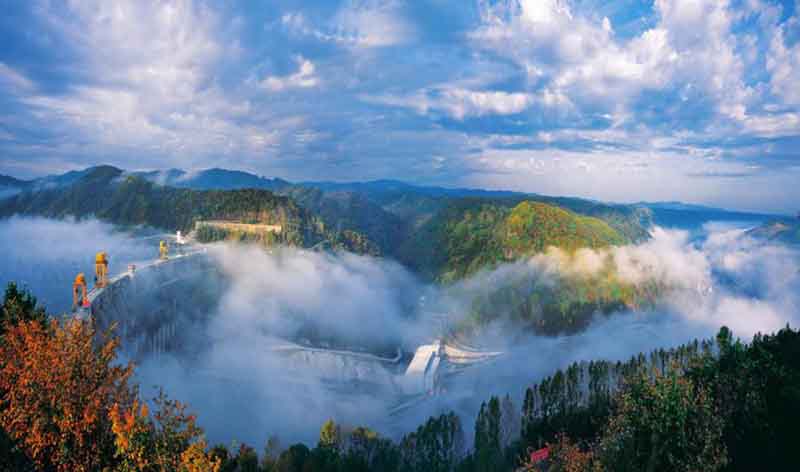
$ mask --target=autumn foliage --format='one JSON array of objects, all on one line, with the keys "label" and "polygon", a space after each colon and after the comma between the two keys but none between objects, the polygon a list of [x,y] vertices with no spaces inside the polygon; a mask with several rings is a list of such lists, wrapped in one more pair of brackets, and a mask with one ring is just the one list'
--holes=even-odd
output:
[{"label": "autumn foliage", "polygon": [[4,407],[0,413],[0,425],[17,442],[39,469],[66,471],[82,471],[97,470],[114,452],[113,434],[109,426],[108,413],[114,404],[129,405],[132,392],[128,384],[133,368],[114,365],[117,342],[109,338],[95,344],[95,331],[91,323],[77,320],[66,321],[63,325],[54,320],[45,325],[33,321],[24,321],[9,327],[0,348],[0,390]]},{"label": "autumn foliage", "polygon": [[118,340],[107,333],[97,333],[92,321],[73,319],[43,321],[23,317],[19,321],[2,323],[6,331],[0,340],[0,427],[36,470],[55,471],[170,471],[193,472],[218,470],[219,464],[208,456],[201,429],[196,425],[194,416],[186,413],[186,406],[161,395],[153,401],[156,413],[150,416],[147,405],[139,401],[136,387],[130,381],[134,368],[116,363]]},{"label": "autumn foliage", "polygon": [[215,472],[220,469],[220,461],[209,456],[206,452],[207,446],[194,416],[186,413],[186,405],[174,400],[170,400],[162,393],[153,400],[157,410],[151,417],[147,406],[136,401],[131,408],[126,410],[117,405],[113,406],[110,413],[117,451],[115,456],[120,461],[117,471],[146,472],[152,471]]},{"label": "autumn foliage", "polygon": [[524,459],[519,469],[522,472],[601,472],[604,470],[601,464],[595,460],[595,454],[591,449],[583,450],[579,445],[574,443],[566,434],[562,433],[557,436],[555,444],[548,444],[549,452],[549,457],[542,461],[535,461],[529,456]]}]

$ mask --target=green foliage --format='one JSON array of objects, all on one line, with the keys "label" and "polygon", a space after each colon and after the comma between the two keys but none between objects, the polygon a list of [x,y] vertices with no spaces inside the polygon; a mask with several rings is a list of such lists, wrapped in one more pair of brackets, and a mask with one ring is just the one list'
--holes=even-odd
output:
[{"label": "green foliage", "polygon": [[521,201],[511,208],[507,203],[472,199],[463,199],[454,202],[428,221],[399,252],[401,259],[424,274],[443,282],[451,282],[505,262],[543,252],[552,245],[570,252],[580,248],[597,248],[621,244],[631,241],[602,220],[594,217],[580,215],[559,207],[535,201]]},{"label": "green foliage", "polygon": [[795,468],[798,462],[794,448],[798,440],[797,425],[800,420],[800,332],[787,328],[772,335],[756,335],[749,346],[732,339],[729,331],[723,328],[717,338],[718,356],[706,356],[686,374],[697,383],[702,383],[710,389],[716,401],[721,417],[725,419],[724,438],[730,458],[729,470],[742,471],[758,469],[765,470],[789,470]]},{"label": "green foliage", "polygon": [[8,326],[17,324],[23,321],[39,321],[44,327],[47,317],[44,308],[37,305],[37,299],[27,289],[21,289],[13,282],[9,282],[5,290],[2,307],[0,311],[0,336],[4,335]]},{"label": "green foliage", "polygon": [[594,449],[595,457],[609,470],[794,470],[798,462],[794,449],[798,437],[796,426],[800,416],[800,332],[786,328],[773,335],[756,335],[749,346],[733,339],[729,330],[723,327],[714,341],[693,342],[670,350],[659,350],[637,356],[624,363],[595,362],[574,364],[565,371],[559,371],[527,390],[522,411],[522,446],[536,448],[557,440],[558,433],[563,432]]},{"label": "green foliage", "polygon": [[270,233],[255,236],[205,227],[198,235],[199,241],[210,242],[224,239],[251,240],[269,245],[280,244],[302,247],[312,247],[322,244],[334,249],[342,249],[365,254],[379,254],[379,250],[367,237],[351,229],[339,231],[328,230],[321,219],[295,203],[291,198],[260,189],[220,190],[196,190],[160,186],[139,177],[125,175],[121,170],[110,167],[98,167],[68,187],[19,194],[0,203],[0,217],[16,214],[37,215],[58,218],[71,216],[80,219],[92,216],[123,226],[144,225],[171,231],[181,230],[185,233],[193,230],[196,222],[206,220],[224,220],[250,224],[280,225],[283,229],[277,236]]},{"label": "green foliage", "polygon": [[320,432],[319,445],[320,448],[326,448],[334,450],[338,450],[341,446],[341,432],[339,427],[331,418],[323,424]]},{"label": "green foliage", "polygon": [[449,472],[454,470],[465,454],[465,445],[464,432],[459,417],[452,412],[446,415],[442,415],[437,418],[431,418],[414,432],[405,436],[400,444],[402,459],[401,471],[416,471]]},{"label": "green foliage", "polygon": [[570,273],[566,271],[555,271],[542,278],[540,273],[525,271],[508,273],[499,281],[472,289],[470,310],[467,317],[463,318],[455,331],[466,332],[473,331],[503,316],[517,327],[526,327],[540,334],[550,335],[580,332],[589,324],[597,313],[608,314],[625,309],[636,309],[651,306],[663,289],[655,281],[648,281],[637,284],[622,281],[611,266],[607,266],[595,274]]},{"label": "green foliage", "polygon": [[723,420],[719,415],[713,398],[704,386],[696,384],[673,367],[664,374],[656,371],[652,377],[641,371],[630,378],[619,396],[616,414],[611,418],[598,445],[600,460],[609,470],[628,471],[663,471],[682,470],[713,471],[722,469],[728,462],[725,445],[722,440]]},{"label": "green foliage", "polygon": [[407,233],[408,223],[398,216],[382,208],[378,203],[358,192],[338,191],[324,192],[316,188],[297,185],[284,188],[279,193],[290,197],[301,206],[319,217],[328,224],[329,229],[333,232],[344,235],[348,233],[355,234],[375,245],[368,250],[359,249],[352,252],[392,255]]},{"label": "green foliage", "polygon": [[296,444],[291,446],[286,450],[280,454],[276,466],[276,470],[279,472],[304,472],[304,467],[311,455],[311,453],[307,446],[300,444]]},{"label": "green foliage", "polygon": [[501,441],[501,416],[500,403],[498,397],[492,397],[488,403],[484,402],[481,406],[475,425],[475,429],[473,461],[473,469],[477,472],[490,472],[507,467],[504,460],[503,451]]}]

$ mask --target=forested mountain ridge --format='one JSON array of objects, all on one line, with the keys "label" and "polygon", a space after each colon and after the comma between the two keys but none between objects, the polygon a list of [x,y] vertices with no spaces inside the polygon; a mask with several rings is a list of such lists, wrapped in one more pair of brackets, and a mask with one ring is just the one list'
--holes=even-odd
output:
[{"label": "forested mountain ridge", "polygon": [[292,185],[275,192],[280,195],[288,196],[299,205],[322,218],[333,229],[340,231],[352,231],[360,233],[376,244],[382,254],[392,256],[396,253],[396,249],[407,235],[409,230],[409,221],[384,209],[378,204],[361,193],[342,191],[333,191],[325,192],[317,188]]},{"label": "forested mountain ridge", "polygon": [[23,188],[31,184],[29,183],[31,182],[18,179],[11,176],[4,175],[0,174],[0,187],[8,187]]},{"label": "forested mountain ridge", "polygon": [[[601,238],[613,243],[641,240],[647,237],[650,217],[645,209],[621,205],[612,205],[572,198],[543,197],[510,192],[420,187],[393,181],[380,181],[351,184],[293,184],[277,179],[268,179],[243,172],[213,169],[191,174],[178,170],[128,173],[110,166],[100,166],[32,181],[32,186],[22,194],[0,201],[0,217],[21,214],[55,217],[92,215],[118,224],[144,224],[172,231],[176,229],[188,231],[198,219],[216,218],[250,220],[268,224],[285,224],[290,231],[282,242],[308,247],[314,246],[351,248],[360,253],[379,254],[395,258],[413,268],[421,266],[415,258],[421,255],[414,246],[441,248],[462,244],[447,238],[430,239],[431,230],[451,218],[454,208],[469,208],[480,212],[482,207],[495,207],[505,212],[525,201],[532,201],[556,205],[579,214],[569,217],[588,226],[597,225],[597,221],[581,219],[583,214],[600,218],[622,236],[612,235],[603,227]],[[499,248],[499,252],[513,256],[544,250],[543,244],[529,252],[524,243],[511,239],[498,241],[515,247]],[[462,271],[461,277],[473,271],[485,262],[487,267],[498,261],[497,248],[486,248],[490,253],[477,257],[471,271]],[[218,232],[204,232],[206,238],[231,237],[242,240],[246,235],[225,235]],[[546,243],[558,245],[565,241],[554,239]],[[547,217],[536,222],[546,227]],[[436,273],[426,269],[425,275]]]},{"label": "forested mountain ridge", "polygon": [[443,282],[451,282],[473,274],[480,270],[494,267],[501,263],[515,260],[545,251],[551,245],[570,252],[582,248],[597,248],[628,243],[633,241],[599,218],[581,215],[557,206],[535,201],[525,200],[518,203],[514,200],[501,201],[477,199],[461,199],[450,204],[421,226],[399,250],[398,258],[421,273]]},{"label": "forested mountain ridge", "polygon": [[724,221],[755,223],[773,220],[776,216],[766,214],[742,211],[729,210],[698,205],[686,204],[679,202],[659,202],[651,203],[644,202],[636,204],[651,210],[653,223],[660,226],[684,229],[694,229],[710,221]]},{"label": "forested mountain ridge", "polygon": [[[329,231],[322,220],[296,204],[292,199],[259,189],[219,190],[197,190],[162,186],[110,166],[95,167],[70,185],[42,190],[27,191],[0,201],[0,217],[7,217],[15,214],[44,216],[55,218],[74,217],[79,219],[91,216],[120,225],[146,225],[170,231],[191,231],[197,221],[219,219],[262,224],[280,225],[282,229],[274,242],[303,247],[311,247],[322,244],[329,247],[346,249],[361,253],[376,253],[377,249],[366,238],[351,231]],[[216,233],[214,239],[242,236]]]},{"label": "forested mountain ridge", "polygon": [[188,172],[178,169],[171,169],[163,171],[135,172],[132,174],[161,185],[198,190],[220,190],[253,189],[276,190],[289,185],[289,182],[277,178],[269,179],[245,172],[215,168],[195,172]]}]

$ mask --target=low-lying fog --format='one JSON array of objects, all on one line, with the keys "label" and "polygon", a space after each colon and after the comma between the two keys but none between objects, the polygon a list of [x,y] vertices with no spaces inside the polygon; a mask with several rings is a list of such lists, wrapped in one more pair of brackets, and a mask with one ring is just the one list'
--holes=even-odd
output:
[{"label": "low-lying fog", "polygon": [[[245,442],[259,449],[270,435],[278,435],[284,444],[299,440],[315,443],[321,423],[330,416],[345,424],[371,426],[393,436],[413,429],[428,416],[454,408],[469,429],[480,402],[492,394],[510,393],[517,401],[527,385],[576,360],[623,359],[638,352],[713,336],[722,324],[747,341],[756,332],[769,332],[799,321],[800,255],[796,249],[759,243],[744,237],[741,229],[709,224],[703,238],[691,240],[685,232],[655,229],[651,240],[643,244],[600,251],[581,251],[572,259],[557,250],[483,273],[446,289],[420,283],[413,275],[394,262],[349,254],[332,255],[285,249],[271,252],[248,246],[216,245],[208,249],[231,282],[206,330],[200,357],[190,364],[167,356],[149,358],[138,367],[137,375],[144,394],[153,394],[152,386],[163,386],[170,395],[191,404],[212,442]],[[347,392],[327,387],[324,378],[330,375],[330,365],[286,370],[285,360],[269,349],[275,335],[291,336],[297,333],[296,315],[313,319],[319,331],[353,343],[401,345],[409,350],[438,336],[443,313],[453,320],[467,312],[471,292],[526,274],[554,281],[559,274],[592,273],[610,261],[624,280],[654,279],[672,288],[655,309],[600,317],[581,334],[556,338],[532,336],[507,343],[503,325],[491,326],[475,343],[507,352],[499,362],[469,371],[454,380],[446,392],[389,419],[386,412],[396,404],[396,398],[381,391]],[[105,249],[111,256],[111,273],[124,272],[127,262],[155,258],[158,240],[131,236],[97,221],[77,222],[16,218],[0,222],[0,240],[6,249],[0,257],[0,283],[15,280],[30,287],[53,313],[69,307],[71,282],[77,270],[92,274],[94,252]]]},{"label": "low-lying fog", "polygon": [[0,245],[3,249],[0,255],[0,282],[4,288],[10,280],[30,289],[50,313],[62,313],[68,311],[72,303],[72,285],[77,273],[84,272],[90,285],[95,270],[94,257],[97,252],[106,251],[110,258],[110,276],[125,271],[128,264],[152,259],[158,255],[158,240],[150,236],[153,232],[141,231],[142,235],[116,231],[112,225],[93,220],[76,221],[14,217],[0,221]]}]

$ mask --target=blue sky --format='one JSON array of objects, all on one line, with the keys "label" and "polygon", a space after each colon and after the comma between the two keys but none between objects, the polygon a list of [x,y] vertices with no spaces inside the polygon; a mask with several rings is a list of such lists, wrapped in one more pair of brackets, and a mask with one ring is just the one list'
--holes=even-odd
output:
[{"label": "blue sky", "polygon": [[395,178],[416,183],[510,189],[620,201],[679,200],[737,208],[787,212],[800,210],[800,7],[798,1],[736,0],[573,0],[261,1],[233,2],[123,0],[109,1],[4,1],[0,27],[0,172],[27,178],[106,162],[128,169],[227,167],[295,180],[356,180]]}]

